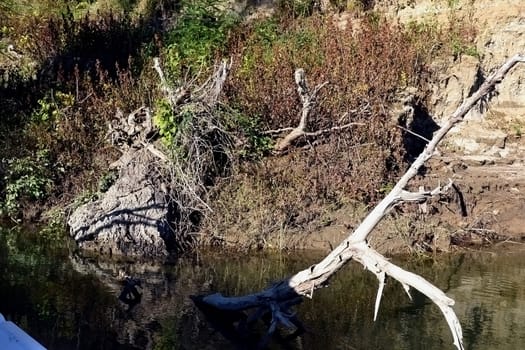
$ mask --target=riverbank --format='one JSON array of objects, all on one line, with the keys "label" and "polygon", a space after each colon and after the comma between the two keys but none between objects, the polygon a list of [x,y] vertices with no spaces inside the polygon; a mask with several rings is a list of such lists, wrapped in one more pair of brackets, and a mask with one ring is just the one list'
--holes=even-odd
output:
[{"label": "riverbank", "polygon": [[[387,6],[342,6],[316,8],[297,3],[235,2],[236,14],[212,7],[203,0],[202,4],[189,1],[174,9],[153,1],[146,5],[87,16],[82,6],[71,9],[62,18],[31,15],[9,22],[0,38],[9,64],[3,66],[3,102],[12,118],[4,121],[1,212],[17,221],[43,219],[46,208],[59,208],[50,214],[54,222],[73,218],[71,234],[81,246],[103,254],[164,255],[203,245],[234,246],[238,249],[331,249],[357,225],[367,212],[386,194],[440,124],[476,88],[485,76],[522,46],[524,29],[520,15],[525,10],[518,0],[501,5],[488,1],[399,1]],[[467,121],[452,132],[412,189],[422,185],[429,189],[452,178],[455,188],[430,204],[396,207],[369,242],[383,252],[435,253],[458,245],[483,244],[522,237],[523,181],[525,94],[523,90],[523,71],[520,67],[507,76],[487,105],[468,114]],[[227,77],[213,87],[202,85],[220,59],[231,56]],[[307,92],[318,90],[310,105],[298,89],[296,69],[301,68]],[[25,33],[24,21],[43,30]],[[124,53],[111,51],[122,43],[129,43]],[[49,42],[47,47],[26,43],[28,35],[33,43]],[[220,91],[211,100],[203,91]],[[304,124],[298,122],[307,109]],[[208,21],[210,13],[216,15],[215,21]],[[33,56],[33,66],[25,62]]]},{"label": "riverbank", "polygon": [[[455,186],[448,194],[422,207],[415,205],[398,208],[372,236],[372,245],[383,252],[407,251],[415,254],[454,250],[456,246],[487,245],[507,240],[520,242],[525,235],[523,209],[525,204],[524,181],[525,140],[522,136],[525,129],[525,93],[522,82],[524,74],[521,66],[506,77],[489,103],[471,111],[464,122],[450,133],[439,148],[439,154],[432,159],[421,176],[410,187],[415,190],[422,185],[429,189],[453,179]],[[421,29],[456,21],[463,23],[462,35],[470,36],[471,42],[456,43],[454,55],[434,58],[431,65],[435,70],[427,89],[426,103],[415,106],[415,116],[409,124],[412,131],[426,139],[478,86],[482,78],[525,45],[524,40],[525,27],[522,20],[525,9],[521,1],[510,1],[503,4],[490,1],[459,2],[399,1],[392,5],[375,7],[378,11],[401,22]],[[287,248],[318,248],[329,251],[354,229],[373,205],[350,197],[343,197],[324,205],[308,195],[308,185],[302,186],[308,170],[295,167],[295,183],[282,191],[264,187],[264,182],[256,180],[269,174],[280,179],[282,175],[276,170],[298,161],[296,157],[285,157],[281,160],[265,160],[259,169],[235,180],[236,184],[218,204],[225,205],[231,197],[237,205],[227,205],[237,211],[229,216],[221,209],[210,223],[219,222],[220,231],[214,223],[207,229],[211,236],[232,244],[250,247]],[[310,169],[330,180],[332,163],[327,160],[323,167]],[[371,190],[379,197],[383,196],[391,186],[388,181]],[[423,142],[417,136],[403,142],[417,151]],[[334,16],[342,26],[354,21],[348,14]],[[260,201],[255,200],[265,191],[280,200],[266,197]],[[340,188],[355,185],[352,178]],[[289,216],[279,214],[280,207],[285,209]],[[299,210],[297,203],[309,203]],[[404,108],[398,104],[393,110]],[[297,186],[299,194],[292,189]],[[410,100],[410,94],[403,99]]]}]

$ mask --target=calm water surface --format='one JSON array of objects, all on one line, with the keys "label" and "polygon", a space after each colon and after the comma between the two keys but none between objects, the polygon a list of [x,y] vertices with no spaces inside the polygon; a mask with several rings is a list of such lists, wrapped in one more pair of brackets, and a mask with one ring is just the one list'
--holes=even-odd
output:
[{"label": "calm water surface", "polygon": [[[49,349],[237,349],[241,346],[227,339],[224,329],[216,330],[189,299],[190,295],[217,291],[231,295],[256,291],[272,282],[310,265],[321,257],[320,253],[263,254],[239,255],[231,253],[204,253],[183,259],[169,265],[142,264],[126,262],[102,262],[80,255],[63,245],[35,234],[3,229],[0,233],[0,313],[21,326]],[[414,293],[412,303],[396,281],[387,282],[378,320],[373,323],[373,308],[377,286],[376,278],[356,264],[351,264],[336,275],[329,287],[316,292],[313,299],[304,301],[298,308],[298,315],[308,331],[300,337],[289,339],[273,338],[269,346],[274,349],[453,349],[451,336],[440,311],[423,296]],[[393,259],[400,265],[427,278],[456,300],[455,309],[463,327],[466,349],[525,349],[525,248],[516,244],[496,252],[478,252],[440,256],[435,260]],[[123,287],[118,274],[130,274],[142,281],[142,301],[132,309],[117,299]]]}]

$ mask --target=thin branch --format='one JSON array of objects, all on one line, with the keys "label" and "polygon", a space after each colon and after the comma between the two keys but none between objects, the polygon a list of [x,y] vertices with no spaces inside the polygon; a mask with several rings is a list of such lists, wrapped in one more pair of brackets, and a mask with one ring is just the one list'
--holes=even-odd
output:
[{"label": "thin branch", "polygon": [[380,271],[380,272],[376,274],[377,277],[379,281],[379,285],[376,298],[374,314],[374,321],[376,321],[382,295],[385,284],[386,275],[384,271]]},{"label": "thin branch", "polygon": [[426,200],[431,197],[446,193],[453,185],[452,179],[449,179],[449,183],[443,187],[439,185],[431,191],[425,191],[422,189],[417,192],[411,192],[403,190],[400,192],[398,197],[394,201],[394,203],[401,201],[408,202],[421,202]]},{"label": "thin branch", "polygon": [[428,143],[430,142],[430,140],[419,134],[414,132],[414,131],[409,130],[409,129],[404,127],[400,125],[395,125],[399,128],[421,139]]},{"label": "thin branch", "polygon": [[348,123],[344,125],[340,126],[337,126],[326,129],[320,130],[313,132],[306,132],[305,131],[304,136],[315,137],[315,136],[319,136],[326,133],[330,133],[347,129],[353,126],[364,126],[367,124],[363,123],[355,122],[353,123]]},{"label": "thin branch", "polygon": [[286,132],[291,131],[295,129],[294,127],[285,127],[287,128],[275,129],[269,130],[261,132],[261,134],[265,135],[280,134],[284,132]]}]

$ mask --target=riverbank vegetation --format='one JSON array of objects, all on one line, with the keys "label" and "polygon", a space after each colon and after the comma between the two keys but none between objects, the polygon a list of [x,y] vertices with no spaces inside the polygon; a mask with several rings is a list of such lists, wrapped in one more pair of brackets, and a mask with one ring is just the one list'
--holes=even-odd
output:
[{"label": "riverbank vegetation", "polygon": [[[107,137],[108,127],[119,110],[128,113],[142,106],[152,107],[159,137],[166,152],[185,158],[175,138],[194,115],[190,109],[176,114],[167,102],[158,76],[153,68],[153,59],[158,56],[171,87],[200,86],[222,59],[231,59],[230,71],[214,114],[221,122],[231,144],[228,162],[214,160],[213,167],[227,167],[208,172],[201,196],[207,203],[199,211],[199,231],[212,242],[224,243],[230,238],[224,233],[233,231],[235,240],[249,246],[266,246],[271,237],[296,231],[313,231],[330,223],[330,214],[346,206],[373,204],[391,188],[394,179],[419,150],[406,146],[415,143],[404,130],[424,118],[428,84],[436,59],[469,52],[474,33],[468,21],[452,19],[445,25],[434,23],[411,23],[404,25],[390,20],[364,1],[334,2],[329,11],[317,8],[314,1],[281,0],[269,11],[249,6],[238,12],[231,10],[226,2],[207,0],[173,2],[160,0],[116,1],[31,2],[22,0],[0,0],[0,105],[3,115],[0,125],[2,162],[0,166],[0,206],[2,215],[17,222],[44,219],[51,208],[57,207],[66,213],[78,204],[95,198],[110,185],[113,175],[108,166],[119,157],[119,151]],[[299,138],[284,152],[275,152],[275,130],[297,127],[302,107],[293,76],[296,68],[304,68],[309,87],[328,82],[319,92],[307,125],[307,131],[329,131]],[[412,118],[392,112],[392,107],[407,95],[418,113]]]}]

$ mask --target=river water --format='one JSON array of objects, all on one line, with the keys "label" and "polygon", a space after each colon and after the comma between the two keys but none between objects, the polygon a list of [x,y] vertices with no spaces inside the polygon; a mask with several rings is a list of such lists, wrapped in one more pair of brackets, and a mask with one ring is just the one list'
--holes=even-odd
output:
[{"label": "river water", "polygon": [[[20,326],[49,349],[225,349],[254,348],[257,343],[257,329],[246,339],[241,339],[223,322],[205,315],[195,307],[189,296],[220,291],[224,294],[235,295],[256,291],[317,261],[323,256],[320,252],[240,255],[229,252],[205,252],[180,259],[175,263],[160,265],[122,261],[101,261],[81,255],[69,246],[41,235],[0,229],[0,313]],[[437,308],[424,296],[414,293],[411,302],[397,281],[387,282],[377,322],[373,322],[373,308],[377,286],[375,277],[352,262],[335,276],[329,287],[316,291],[312,300],[305,300],[297,309],[297,315],[308,331],[294,338],[283,332],[270,340],[269,347],[275,349],[453,349],[452,338],[444,319]],[[456,300],[455,310],[462,324],[466,349],[525,349],[525,248],[520,244],[510,244],[497,251],[475,251],[451,255],[440,255],[435,259],[424,258],[406,259],[399,257],[392,259],[405,268],[427,278]],[[141,280],[140,292],[143,297],[136,306],[130,307],[117,299],[124,285],[119,276],[127,274]],[[265,328],[261,326],[258,330],[262,334]]]}]

